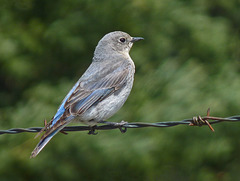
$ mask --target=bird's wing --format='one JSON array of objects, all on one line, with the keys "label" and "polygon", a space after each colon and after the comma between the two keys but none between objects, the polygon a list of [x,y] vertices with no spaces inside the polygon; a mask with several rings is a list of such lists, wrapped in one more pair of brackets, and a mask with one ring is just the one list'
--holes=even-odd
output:
[{"label": "bird's wing", "polygon": [[[114,71],[108,74],[104,77],[102,78],[96,78],[96,80],[86,81],[80,81],[78,82],[76,87],[69,96],[62,104],[59,109],[54,118],[50,126],[50,128],[55,128],[65,124],[65,122],[69,121],[69,118],[81,115],[82,114],[92,106],[96,104],[104,99],[119,89],[125,84],[129,72],[128,68],[124,69],[119,68]],[[48,129],[46,133],[50,131],[52,129]]]},{"label": "bird's wing", "polygon": [[66,108],[64,109],[69,109],[71,114],[74,115],[79,115],[83,113],[87,110],[93,105],[96,104],[101,101],[114,92],[122,87],[126,81],[127,76],[129,72],[128,69],[125,69],[121,71],[117,70],[108,75],[103,78],[92,81],[85,84],[80,82],[79,85],[65,103],[64,107]]},{"label": "bird's wing", "polygon": [[122,69],[121,67],[107,74],[105,77],[100,77],[90,81],[85,81],[85,82],[80,79],[70,91],[63,101],[58,110],[56,114],[51,121],[42,131],[46,130],[45,134],[41,137],[40,141],[33,151],[31,157],[35,157],[43,148],[50,140],[50,139],[68,124],[69,124],[71,119],[72,119],[76,116],[80,115],[90,108],[92,106],[96,104],[104,99],[122,87],[126,82],[129,72],[129,68]]}]

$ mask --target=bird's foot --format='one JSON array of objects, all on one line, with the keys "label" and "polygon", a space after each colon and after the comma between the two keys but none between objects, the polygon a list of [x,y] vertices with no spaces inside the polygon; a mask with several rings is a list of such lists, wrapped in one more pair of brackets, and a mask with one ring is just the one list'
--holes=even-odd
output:
[{"label": "bird's foot", "polygon": [[116,125],[123,126],[126,124],[127,124],[129,123],[123,120],[119,123],[116,123]]},{"label": "bird's foot", "polygon": [[96,126],[90,126],[90,131],[87,133],[90,135],[97,135],[98,133],[97,131],[96,133],[96,128],[95,130]]},{"label": "bird's foot", "polygon": [[102,123],[116,127],[119,127],[119,129],[121,133],[125,133],[127,130],[127,128],[123,126],[126,124],[127,124],[129,123],[123,120],[122,121],[118,123],[114,122],[102,121],[98,123]]}]

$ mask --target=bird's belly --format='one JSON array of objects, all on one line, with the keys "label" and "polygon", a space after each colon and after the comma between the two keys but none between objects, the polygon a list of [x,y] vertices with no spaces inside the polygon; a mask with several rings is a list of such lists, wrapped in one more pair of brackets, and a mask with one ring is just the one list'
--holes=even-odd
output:
[{"label": "bird's belly", "polygon": [[91,125],[95,125],[100,121],[105,120],[109,118],[117,112],[123,105],[127,99],[131,91],[133,83],[133,78],[132,80],[128,80],[130,81],[126,83],[125,86],[115,92],[108,97],[97,104],[93,106],[80,116],[78,116],[75,120],[79,122],[79,121],[86,124]]}]

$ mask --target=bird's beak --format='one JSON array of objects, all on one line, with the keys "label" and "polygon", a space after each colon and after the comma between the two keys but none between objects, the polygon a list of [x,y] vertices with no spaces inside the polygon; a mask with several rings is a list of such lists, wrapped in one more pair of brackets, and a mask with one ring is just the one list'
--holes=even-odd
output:
[{"label": "bird's beak", "polygon": [[129,41],[133,43],[140,40],[144,40],[144,38],[140,37],[132,37],[132,39],[133,40]]}]

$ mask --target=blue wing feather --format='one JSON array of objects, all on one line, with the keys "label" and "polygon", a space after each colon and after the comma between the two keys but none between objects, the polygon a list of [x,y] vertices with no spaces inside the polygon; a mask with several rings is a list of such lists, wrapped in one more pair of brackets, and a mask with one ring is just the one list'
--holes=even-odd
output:
[{"label": "blue wing feather", "polygon": [[72,88],[62,102],[57,111],[57,113],[56,113],[50,126],[51,127],[59,120],[65,111],[66,109],[65,110],[64,106],[67,100],[72,94],[76,89],[78,87],[79,83],[78,81]]}]

